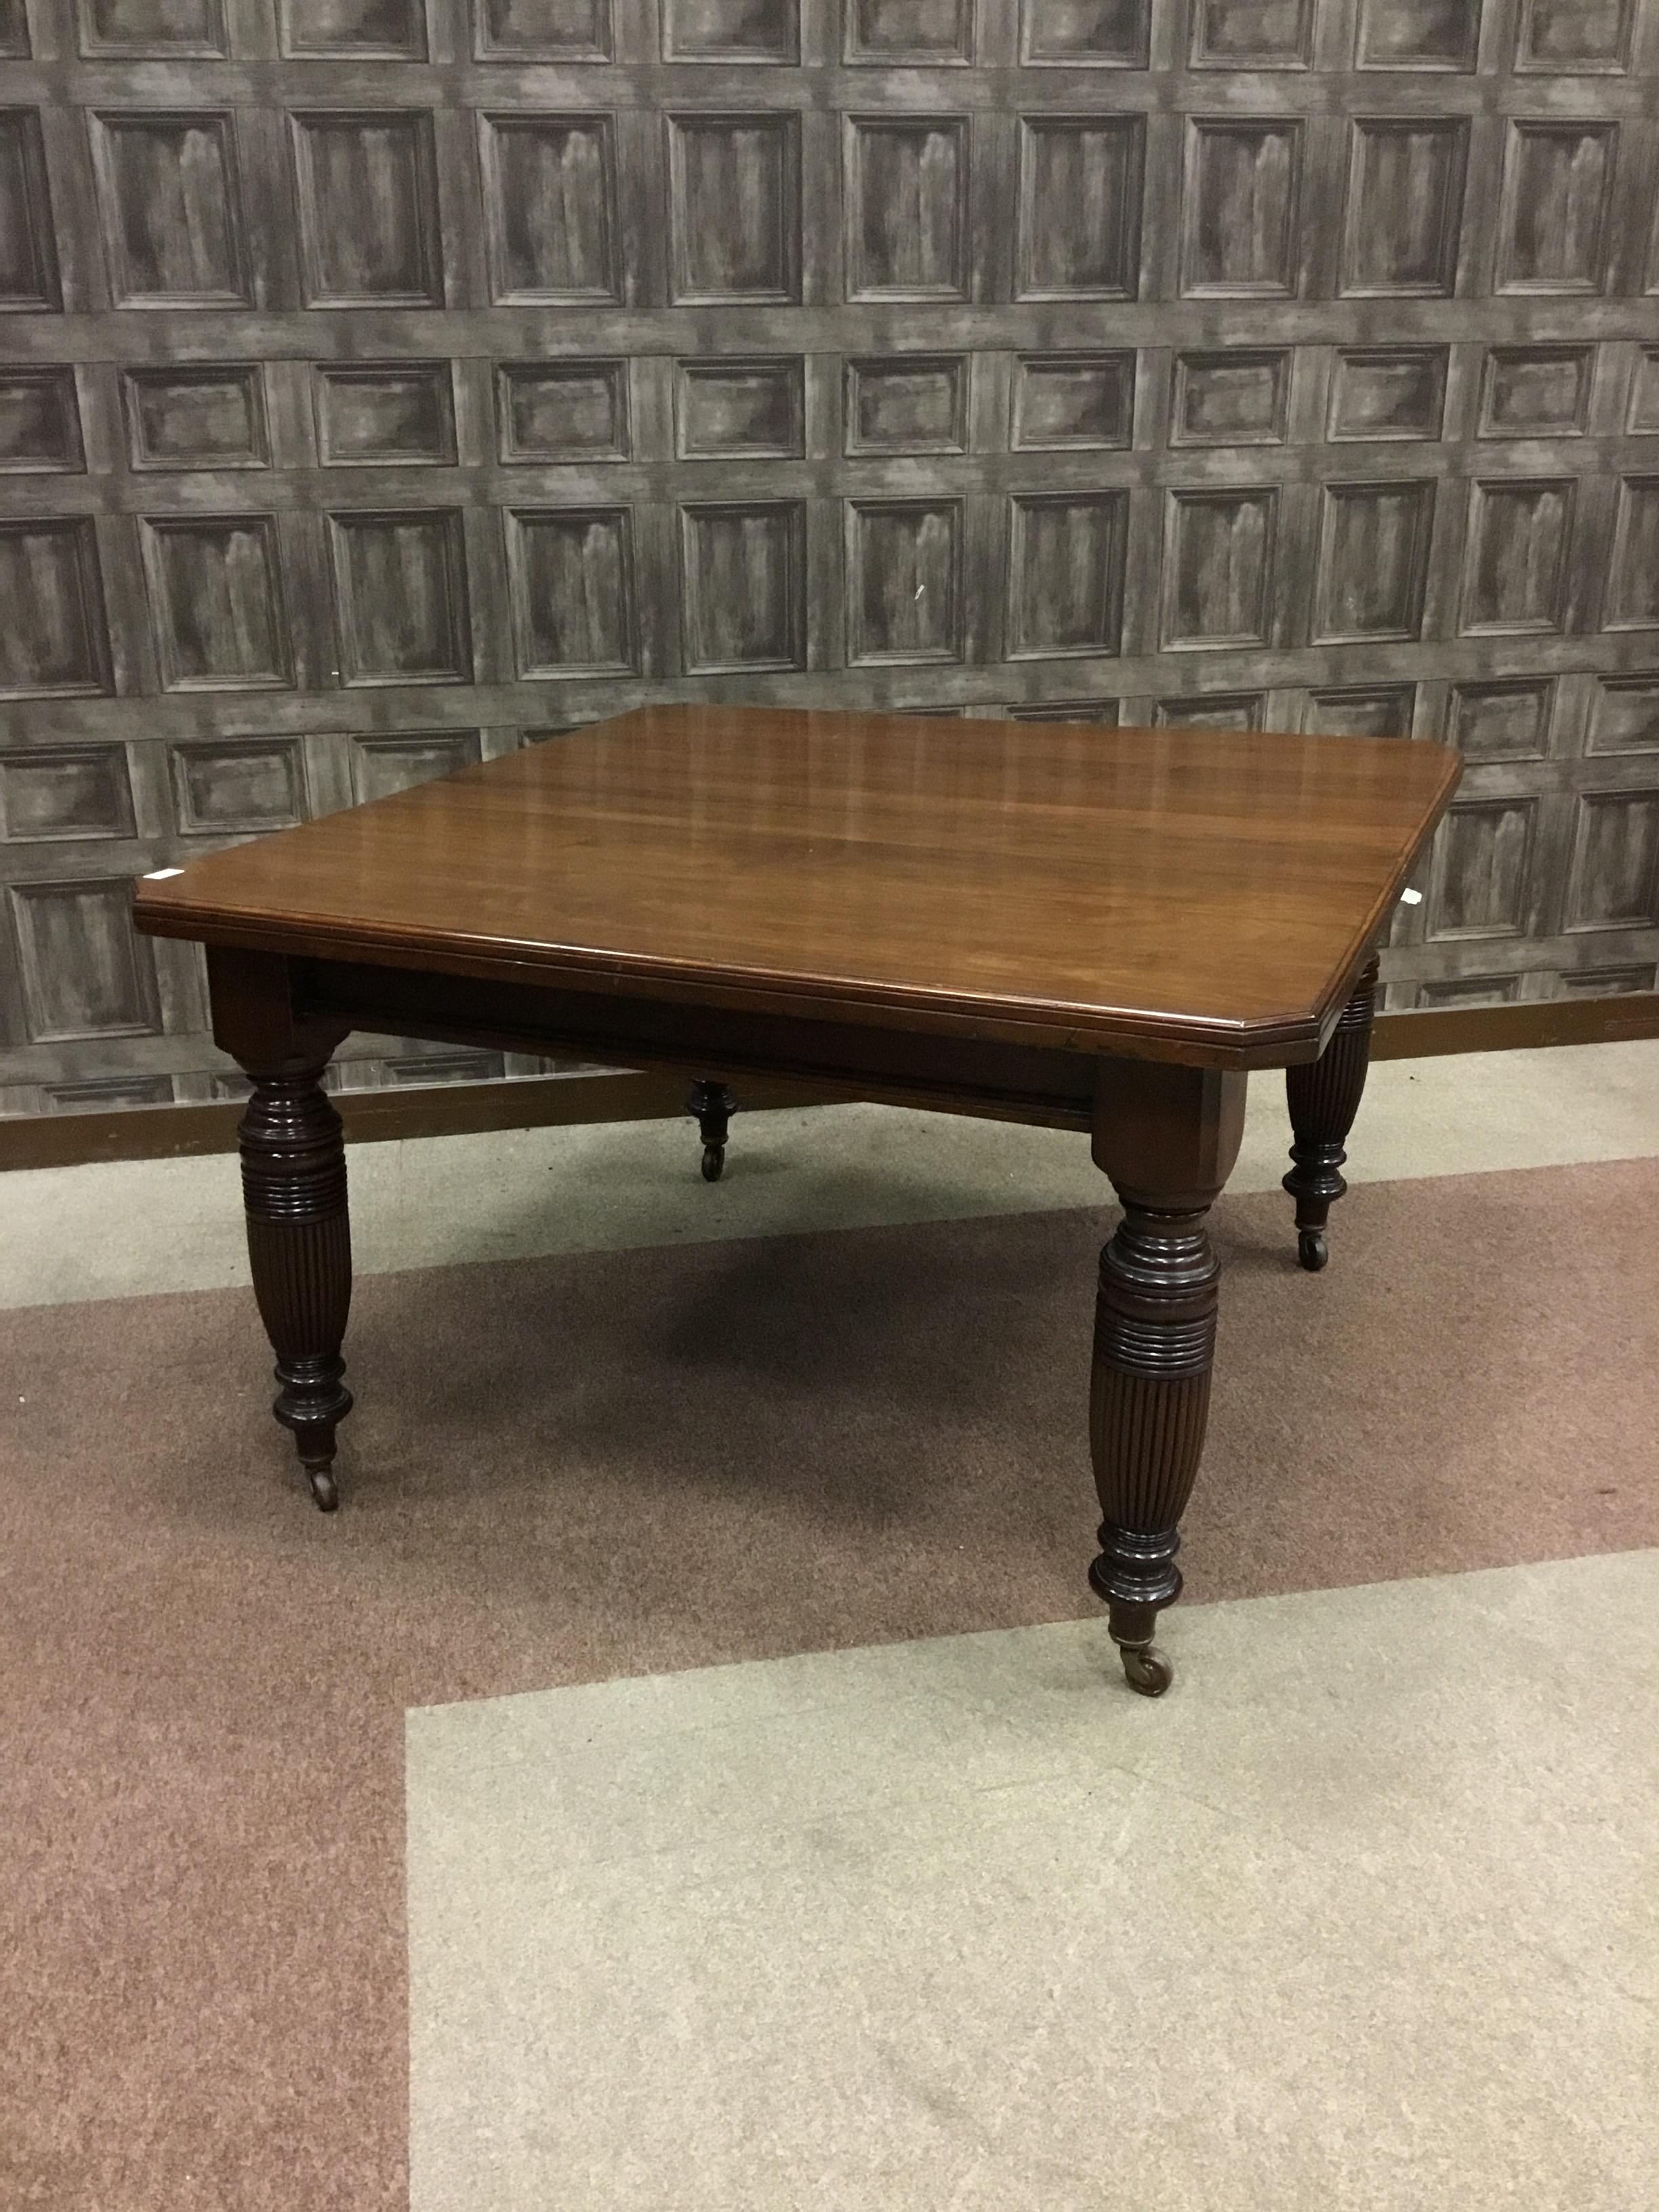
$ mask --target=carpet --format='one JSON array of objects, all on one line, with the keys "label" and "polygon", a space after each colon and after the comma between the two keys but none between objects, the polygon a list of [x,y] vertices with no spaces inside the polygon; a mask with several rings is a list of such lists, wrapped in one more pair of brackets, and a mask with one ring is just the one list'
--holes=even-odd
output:
[{"label": "carpet", "polygon": [[[317,1516],[268,1413],[268,1360],[249,1294],[219,1291],[20,1310],[0,1316],[0,1674],[9,1755],[1,1775],[0,2203],[129,2212],[400,2206],[405,2200],[406,2069],[402,1770],[405,1709],[634,1673],[1086,1616],[1094,1509],[1084,1428],[1095,1256],[1110,1217],[1079,1212],[590,1255],[381,1276],[359,1284],[347,1352],[359,1407],[343,1431],[342,1514]],[[1223,1201],[1215,1219],[1226,1279],[1210,1447],[1187,1525],[1188,1604],[1658,1544],[1659,1164],[1636,1162],[1358,1187],[1340,1209],[1328,1273],[1300,1273],[1282,1196]]]}]

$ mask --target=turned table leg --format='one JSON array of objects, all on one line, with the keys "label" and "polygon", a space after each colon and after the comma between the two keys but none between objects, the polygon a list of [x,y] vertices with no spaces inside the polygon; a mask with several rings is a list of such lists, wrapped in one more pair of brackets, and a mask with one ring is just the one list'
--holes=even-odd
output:
[{"label": "turned table leg", "polygon": [[332,1511],[339,1501],[333,1471],[337,1428],[353,1406],[340,1350],[350,1299],[351,1270],[345,1158],[341,1120],[320,1085],[323,1062],[254,1076],[254,1087],[239,1133],[249,1254],[258,1306],[276,1357],[275,1418],[292,1433],[313,1498],[321,1510]]},{"label": "turned table leg", "polygon": [[719,1181],[723,1170],[730,1116],[737,1110],[737,1101],[730,1090],[723,1082],[700,1079],[693,1084],[685,1110],[697,1121],[703,1145],[702,1172],[705,1181]]},{"label": "turned table leg", "polygon": [[1246,1085],[1243,1075],[1146,1063],[1104,1062],[1095,1100],[1094,1158],[1113,1182],[1125,1215],[1101,1255],[1091,1397],[1090,1437],[1103,1521],[1089,1582],[1109,1607],[1109,1626],[1133,1688],[1159,1696],[1172,1681],[1172,1666],[1152,1642],[1158,1613],[1181,1594],[1178,1526],[1200,1465],[1207,1417],[1220,1274],[1206,1228],[1206,1214],[1238,1156]]},{"label": "turned table leg", "polygon": [[1287,1096],[1295,1141],[1290,1150],[1293,1166],[1283,1179],[1283,1188],[1295,1199],[1299,1263],[1310,1272],[1323,1269],[1328,1259],[1326,1229],[1330,1206],[1347,1188],[1340,1170],[1346,1158],[1345,1142],[1357,1114],[1367,1077],[1379,963],[1375,956],[1364,969],[1322,1054],[1316,1061],[1286,1070]]}]

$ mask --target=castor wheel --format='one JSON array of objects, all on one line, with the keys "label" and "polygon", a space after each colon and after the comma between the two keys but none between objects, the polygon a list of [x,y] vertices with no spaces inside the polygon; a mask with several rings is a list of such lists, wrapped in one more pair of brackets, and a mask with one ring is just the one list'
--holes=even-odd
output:
[{"label": "castor wheel", "polygon": [[703,1146],[702,1156],[702,1176],[706,1182],[714,1182],[721,1179],[725,1158],[725,1146],[710,1143]]},{"label": "castor wheel", "polygon": [[1311,1272],[1319,1272],[1325,1268],[1329,1259],[1326,1232],[1320,1229],[1303,1229],[1298,1233],[1298,1261],[1303,1269]]},{"label": "castor wheel", "polygon": [[319,1510],[326,1513],[337,1510],[339,1504],[339,1494],[334,1476],[330,1468],[307,1468],[306,1474],[313,1500]]},{"label": "castor wheel", "polygon": [[1133,1689],[1146,1697],[1160,1697],[1168,1690],[1173,1681],[1174,1669],[1168,1657],[1154,1644],[1139,1646],[1119,1646],[1126,1678]]}]

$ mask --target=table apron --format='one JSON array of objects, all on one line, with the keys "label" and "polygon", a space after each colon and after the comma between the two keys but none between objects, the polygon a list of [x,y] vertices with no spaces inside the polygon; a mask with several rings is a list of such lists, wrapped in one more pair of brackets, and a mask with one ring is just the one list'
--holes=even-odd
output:
[{"label": "table apron", "polygon": [[1100,1054],[1086,1052],[637,998],[559,990],[371,965],[301,959],[290,966],[295,1012],[361,1030],[536,1054],[574,1056],[611,1067],[680,1069],[701,1076],[763,1075],[793,1080],[857,1098],[1078,1130],[1091,1128]]}]

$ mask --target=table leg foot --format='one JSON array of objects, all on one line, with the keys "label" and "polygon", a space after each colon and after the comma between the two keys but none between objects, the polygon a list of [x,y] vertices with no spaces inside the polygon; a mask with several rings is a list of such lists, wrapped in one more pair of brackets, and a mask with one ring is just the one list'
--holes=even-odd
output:
[{"label": "table leg foot", "polygon": [[1283,1188],[1295,1200],[1299,1264],[1309,1272],[1319,1272],[1328,1264],[1327,1226],[1330,1207],[1348,1188],[1340,1170],[1346,1159],[1345,1142],[1354,1121],[1367,1078],[1379,963],[1374,957],[1364,970],[1326,1048],[1317,1061],[1286,1070],[1287,1098],[1295,1138],[1291,1152],[1292,1166],[1283,1180]]},{"label": "table leg foot", "polygon": [[320,1086],[321,1065],[255,1076],[253,1091],[239,1131],[250,1262],[257,1302],[276,1358],[274,1418],[290,1432],[313,1499],[322,1511],[337,1510],[339,1494],[333,1471],[338,1425],[353,1407],[340,1351],[350,1298],[351,1266],[343,1136],[340,1119]]},{"label": "table leg foot", "polygon": [[702,1173],[704,1180],[712,1183],[720,1180],[723,1171],[730,1117],[738,1109],[736,1099],[727,1086],[719,1081],[700,1079],[693,1084],[687,1104],[687,1112],[697,1121],[702,1139]]},{"label": "table leg foot", "polygon": [[276,1419],[293,1435],[299,1459],[314,1503],[321,1511],[331,1512],[338,1510],[339,1492],[334,1471],[338,1425],[352,1409],[353,1395],[343,1382],[343,1362],[337,1355],[279,1363],[275,1374],[280,1388],[272,1408]]},{"label": "table leg foot", "polygon": [[[1121,1553],[1115,1540],[1128,1534],[1104,1524],[1100,1540],[1109,1547],[1090,1567],[1091,1588],[1109,1604],[1109,1632],[1118,1650],[1129,1686],[1148,1697],[1162,1696],[1172,1684],[1175,1671],[1171,1660],[1153,1640],[1158,1613],[1180,1594],[1180,1573],[1170,1565],[1166,1581],[1156,1585],[1161,1594],[1153,1598],[1114,1596],[1114,1588],[1123,1588]],[[1167,1565],[1179,1543],[1176,1530],[1166,1531],[1167,1546],[1159,1542]],[[1142,1580],[1135,1585],[1142,1589],[1151,1586]]]}]

